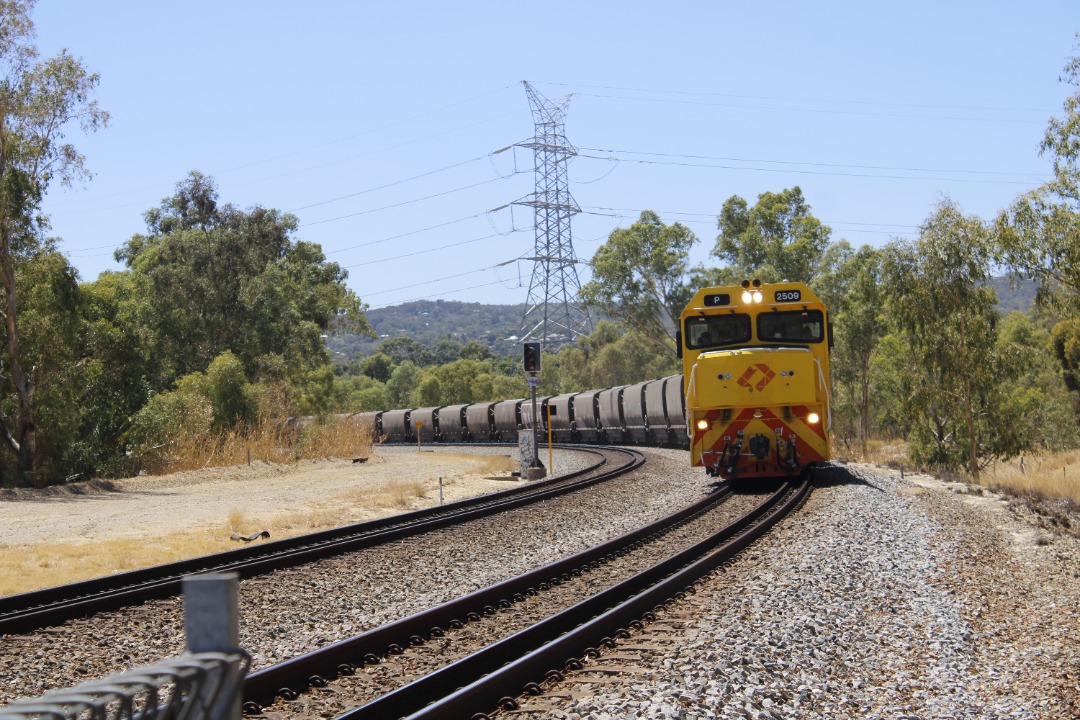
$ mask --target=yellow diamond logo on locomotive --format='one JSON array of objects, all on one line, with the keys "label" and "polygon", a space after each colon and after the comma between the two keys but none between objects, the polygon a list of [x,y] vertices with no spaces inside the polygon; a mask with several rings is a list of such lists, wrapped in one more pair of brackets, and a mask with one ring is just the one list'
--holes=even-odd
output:
[{"label": "yellow diamond logo on locomotive", "polygon": [[[752,392],[756,389],[759,392],[763,391],[766,387],[777,374],[764,363],[757,363],[749,367],[737,381],[737,384],[748,389]],[[760,378],[754,379],[760,373]]]}]

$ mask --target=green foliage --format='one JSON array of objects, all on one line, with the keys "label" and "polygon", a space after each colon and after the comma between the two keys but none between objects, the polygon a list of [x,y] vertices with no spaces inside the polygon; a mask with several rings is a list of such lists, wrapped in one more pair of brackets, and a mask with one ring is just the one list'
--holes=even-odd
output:
[{"label": "green foliage", "polygon": [[157,359],[155,386],[163,389],[178,376],[205,369],[213,358],[228,350],[239,358],[250,378],[266,367],[259,365],[266,356],[280,356],[292,382],[303,381],[315,368],[330,361],[321,336],[340,326],[364,333],[368,330],[358,298],[343,284],[347,274],[335,263],[327,262],[317,245],[291,239],[298,225],[295,217],[259,207],[244,212],[228,204],[219,206],[214,181],[194,171],[160,207],[145,213],[148,234],[135,236],[115,254],[128,265],[140,288],[140,321],[147,328],[152,357]]},{"label": "green foliage", "polygon": [[1040,284],[1037,299],[1042,306],[1070,314],[1080,312],[1080,223],[1080,57],[1073,56],[1067,63],[1062,79],[1077,89],[1064,102],[1064,116],[1050,119],[1039,154],[1048,154],[1052,161],[1054,178],[1035,190],[1023,195],[998,216],[993,241],[996,259],[1020,275],[1037,280]]},{"label": "green foliage", "polygon": [[400,365],[406,361],[418,366],[424,366],[432,364],[434,360],[432,353],[427,346],[410,337],[394,337],[386,340],[379,345],[379,352],[387,356],[393,364]]},{"label": "green foliage", "polygon": [[205,376],[201,373],[195,373],[181,379],[175,390],[154,395],[133,417],[130,429],[124,438],[128,446],[127,461],[121,469],[129,474],[141,469],[153,472],[160,471],[166,467],[170,459],[174,446],[186,436],[208,434],[214,419],[213,407],[205,391],[206,387]]},{"label": "green foliage", "polygon": [[1001,377],[1006,379],[998,388],[996,413],[999,421],[989,425],[996,438],[988,444],[1003,456],[1014,456],[1034,449],[1064,450],[1075,446],[1080,439],[1075,412],[1076,395],[1068,391],[1059,366],[1054,362],[1051,335],[1022,313],[1013,312],[1002,321],[996,349]]},{"label": "green foliage", "polygon": [[1080,391],[1080,319],[1070,319],[1061,321],[1054,326],[1051,335],[1053,351],[1060,365],[1066,385],[1070,391]]},{"label": "green foliage", "polygon": [[698,239],[689,229],[679,223],[669,226],[665,225],[654,211],[643,211],[638,221],[629,228],[621,228],[612,232],[605,244],[598,249],[590,263],[594,278],[581,289],[581,299],[586,306],[619,321],[638,332],[640,336],[674,351],[674,335],[682,309],[694,292],[686,285],[689,250]]},{"label": "green foliage", "polygon": [[[84,370],[79,361],[79,294],[76,271],[59,252],[43,251],[18,257],[15,266],[20,282],[20,311],[21,359],[31,370],[34,415],[38,425],[36,443],[38,453],[36,470],[44,478],[60,478],[86,471],[85,447],[70,441],[77,436],[82,419],[89,409],[80,404],[80,391],[85,380]],[[5,389],[0,407],[5,417],[18,416],[18,399],[10,385],[11,377],[4,377],[2,382]],[[0,465],[12,479],[17,468],[16,456],[0,454]]]},{"label": "green foliage", "polygon": [[386,384],[386,391],[391,408],[382,408],[385,409],[415,407],[412,401],[413,392],[419,382],[421,372],[413,362],[406,360],[395,369]]},{"label": "green foliage", "polygon": [[384,383],[389,380],[393,369],[393,361],[390,356],[383,352],[379,352],[361,361],[360,372],[364,375]]},{"label": "green foliage", "polygon": [[415,404],[419,406],[434,406],[442,404],[442,387],[438,378],[433,375],[427,374],[423,374],[412,396]]},{"label": "green foliage", "polygon": [[384,384],[379,384],[359,389],[353,396],[353,403],[358,411],[376,411],[396,407],[390,402],[390,397]]},{"label": "green foliage", "polygon": [[225,351],[211,362],[206,373],[206,392],[212,408],[214,426],[218,429],[230,429],[238,424],[253,423],[256,419],[256,410],[251,385],[247,382],[242,362],[230,351]]},{"label": "green foliage", "polygon": [[976,476],[979,470],[980,441],[987,440],[986,426],[992,408],[991,393],[999,378],[994,357],[996,315],[993,309],[996,302],[993,290],[986,286],[989,272],[985,225],[976,217],[964,217],[954,204],[944,201],[920,228],[920,238],[913,243],[895,241],[886,249],[883,262],[884,292],[890,321],[906,349],[904,375],[912,381],[905,399],[913,459],[921,463],[953,468],[964,465]]},{"label": "green foliage", "polygon": [[800,188],[796,186],[778,193],[767,192],[760,194],[754,207],[750,208],[746,200],[736,195],[726,201],[718,218],[719,234],[712,254],[726,264],[725,275],[728,282],[737,282],[744,278],[756,277],[766,282],[785,280],[811,283],[818,274],[831,231],[811,214]]},{"label": "green foliage", "polygon": [[561,349],[557,359],[560,382],[558,392],[569,392],[631,384],[681,372],[681,363],[673,352],[649,341],[638,331],[628,331],[609,321],[601,321],[591,335],[579,339],[577,347],[567,346]]},{"label": "green foliage", "polygon": [[[3,286],[4,338],[6,365],[0,405],[6,406],[0,420],[0,440],[12,455],[16,468],[6,473],[5,482],[41,484],[43,479],[55,479],[69,461],[59,459],[78,443],[50,444],[50,434],[56,435],[58,417],[70,420],[71,412],[53,416],[47,407],[53,399],[31,374],[44,372],[23,356],[20,307],[26,304],[16,297],[28,287],[23,277],[18,279],[16,264],[41,252],[52,252],[51,244],[41,241],[48,222],[40,212],[40,201],[54,179],[66,184],[89,177],[83,155],[63,138],[73,123],[89,133],[107,124],[108,116],[91,97],[100,79],[64,50],[54,57],[38,60],[34,25],[30,18],[34,0],[6,0],[0,3],[0,282]],[[48,387],[58,387],[61,383],[45,382]],[[44,457],[39,459],[39,436]]]},{"label": "green foliage", "polygon": [[857,253],[851,254],[820,284],[827,287],[827,304],[836,339],[831,358],[831,371],[833,383],[833,413],[836,433],[844,442],[857,437],[864,454],[872,426],[871,395],[873,355],[887,328],[882,315],[883,291],[881,285],[881,252],[865,245]]}]

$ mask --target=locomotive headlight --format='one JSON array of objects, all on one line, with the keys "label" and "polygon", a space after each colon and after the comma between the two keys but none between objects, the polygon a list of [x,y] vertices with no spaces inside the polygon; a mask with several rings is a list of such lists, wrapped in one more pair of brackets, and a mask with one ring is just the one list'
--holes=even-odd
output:
[{"label": "locomotive headlight", "polygon": [[752,294],[752,298],[754,303],[761,303],[763,298],[762,294],[759,290],[755,290]]},{"label": "locomotive headlight", "polygon": [[748,291],[744,291],[741,296],[743,304],[748,304],[752,302],[753,298],[752,294]]},{"label": "locomotive headlight", "polygon": [[815,412],[810,412],[807,417],[807,421],[811,424],[817,424],[820,420],[820,415]]},{"label": "locomotive headlight", "polygon": [[709,421],[706,419],[702,419],[697,422],[697,428],[703,431],[708,429],[709,425]]}]

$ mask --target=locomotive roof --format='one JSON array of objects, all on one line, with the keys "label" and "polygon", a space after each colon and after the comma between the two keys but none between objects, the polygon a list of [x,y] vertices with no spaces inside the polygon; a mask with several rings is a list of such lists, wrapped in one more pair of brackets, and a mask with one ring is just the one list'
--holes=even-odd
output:
[{"label": "locomotive roof", "polygon": [[[744,303],[741,298],[744,288],[740,285],[716,286],[700,288],[684,309],[683,314],[705,310],[714,310],[720,308],[749,308],[754,309],[773,308],[777,309],[815,306],[820,309],[824,309],[823,303],[805,282],[786,282],[763,283],[757,288],[748,288],[752,291],[760,290],[764,296],[761,303]],[[784,292],[798,294],[784,299]],[[726,295],[726,301],[721,303]],[[778,298],[777,293],[782,293]]]}]

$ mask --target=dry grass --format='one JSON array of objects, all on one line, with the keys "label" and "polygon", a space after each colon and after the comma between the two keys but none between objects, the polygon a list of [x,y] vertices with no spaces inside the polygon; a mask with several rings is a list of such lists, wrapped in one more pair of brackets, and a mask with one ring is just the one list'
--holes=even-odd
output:
[{"label": "dry grass", "polygon": [[831,446],[835,460],[850,462],[861,462],[895,467],[906,462],[906,447],[902,440],[893,440],[872,438],[868,440],[865,454],[857,441],[847,447],[835,438],[831,438]]},{"label": "dry grass", "polygon": [[235,549],[243,545],[228,538],[234,533],[246,535],[266,529],[271,529],[271,539],[281,539],[332,528],[390,514],[421,505],[430,488],[438,488],[437,476],[425,480],[404,480],[329,496],[315,506],[272,517],[254,517],[239,509],[232,509],[222,521],[184,532],[173,532],[161,537],[103,539],[90,542],[49,541],[33,545],[0,545],[0,597]]},{"label": "dry grass", "polygon": [[511,472],[520,470],[520,463],[515,460],[510,456],[506,455],[493,455],[485,458],[474,471],[478,474],[488,476],[508,476]]},{"label": "dry grass", "polygon": [[169,473],[243,464],[250,461],[261,460],[277,464],[287,464],[304,460],[336,458],[366,457],[370,455],[372,430],[369,423],[363,424],[349,416],[334,416],[324,421],[298,422],[265,421],[255,428],[238,428],[219,436],[212,436],[202,432],[181,433],[169,446],[169,455],[163,467],[151,469],[158,473]]},{"label": "dry grass", "polygon": [[1015,495],[1069,500],[1080,505],[1080,450],[1024,457],[1023,468],[1019,459],[997,464],[986,470],[980,478],[980,484]]}]

